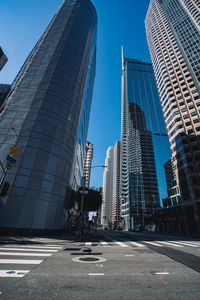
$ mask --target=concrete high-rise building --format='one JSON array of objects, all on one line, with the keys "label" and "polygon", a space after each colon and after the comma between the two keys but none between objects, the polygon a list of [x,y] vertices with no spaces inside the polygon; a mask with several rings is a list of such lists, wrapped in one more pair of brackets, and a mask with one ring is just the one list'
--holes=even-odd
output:
[{"label": "concrete high-rise building", "polygon": [[112,216],[112,220],[113,228],[115,229],[119,227],[121,220],[121,213],[120,194],[120,147],[121,143],[118,141],[117,141],[114,147],[113,152],[113,191]]},{"label": "concrete high-rise building", "polygon": [[7,57],[3,51],[1,47],[0,48],[0,72],[8,60]]},{"label": "concrete high-rise building", "polygon": [[[93,4],[88,0],[65,0],[32,51],[16,78],[12,91],[1,114],[0,125],[1,132],[0,141],[0,156],[4,166],[11,147],[15,142],[17,133],[18,154],[16,158],[16,164],[7,172],[6,181],[10,183],[10,188],[6,197],[1,199],[2,204],[0,208],[0,230],[30,232],[31,230],[40,231],[56,231],[64,228],[67,221],[68,195],[71,189],[80,185],[87,134],[95,72],[97,16]],[[15,129],[11,131],[11,126]]]},{"label": "concrete high-rise building", "polygon": [[154,221],[154,211],[167,196],[167,189],[164,168],[164,163],[170,159],[171,154],[167,135],[162,113],[152,66],[151,64],[139,61],[134,59],[124,58],[122,65],[123,69],[122,80],[122,101],[121,154],[120,188],[121,208],[121,213],[124,224],[124,229],[142,230],[147,225],[151,225]]},{"label": "concrete high-rise building", "polygon": [[200,47],[200,2],[194,0],[190,1],[186,0],[151,0],[149,6],[145,22],[147,38],[160,97],[162,107],[166,124],[172,152],[172,157],[181,198],[182,205],[188,207],[188,211],[193,211],[193,219],[196,223],[196,227],[200,229],[199,215],[200,207],[200,145]]},{"label": "concrete high-rise building", "polygon": [[105,169],[103,176],[103,184],[102,199],[101,218],[101,224],[104,226],[110,226],[112,222],[112,213],[113,193],[113,174],[114,154],[114,147],[109,147],[107,151],[107,153],[105,163],[106,168]]},{"label": "concrete high-rise building", "polygon": [[92,163],[93,155],[93,144],[87,141],[86,144],[85,154],[84,161],[83,172],[83,176],[85,179],[85,187],[88,188],[89,188],[90,182],[91,167]]}]

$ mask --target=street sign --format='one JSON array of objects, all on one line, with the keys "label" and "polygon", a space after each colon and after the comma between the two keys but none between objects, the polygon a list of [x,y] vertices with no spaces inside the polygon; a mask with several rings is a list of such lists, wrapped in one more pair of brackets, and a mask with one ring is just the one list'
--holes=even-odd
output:
[{"label": "street sign", "polygon": [[88,191],[86,190],[82,191],[84,190],[80,190],[80,193],[83,194],[88,194]]},{"label": "street sign", "polygon": [[8,154],[7,159],[10,163],[15,164],[16,163],[16,159],[9,155]]},{"label": "street sign", "polygon": [[11,154],[12,156],[16,156],[18,154],[18,150],[16,145],[15,145],[10,148]]}]

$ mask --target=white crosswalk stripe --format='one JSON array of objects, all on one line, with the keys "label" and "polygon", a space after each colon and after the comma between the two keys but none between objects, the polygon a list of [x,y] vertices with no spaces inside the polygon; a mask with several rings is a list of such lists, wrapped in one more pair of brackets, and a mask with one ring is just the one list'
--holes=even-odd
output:
[{"label": "white crosswalk stripe", "polygon": [[0,259],[0,264],[39,264],[44,260],[33,260],[17,259]]},{"label": "white crosswalk stripe", "polygon": [[[199,246],[192,244],[187,243],[189,242],[182,242],[180,241],[176,242],[178,241],[173,241],[173,243],[180,244],[186,246],[188,246],[198,248]],[[170,240],[170,242],[171,242],[171,241]]]},{"label": "white crosswalk stripe", "polygon": [[52,250],[48,249],[50,250],[44,249],[46,250],[42,249],[26,248],[22,248],[6,247],[0,247],[0,251],[2,250],[17,251],[24,251],[39,252],[53,252],[53,253],[58,252],[58,250],[54,250],[50,249]]},{"label": "white crosswalk stripe", "polygon": [[145,243],[159,247],[163,247],[163,245],[161,245],[155,242],[145,241],[143,242]]},{"label": "white crosswalk stripe", "polygon": [[4,255],[13,256],[39,256],[43,257],[44,256],[48,257],[52,255],[51,253],[44,253],[46,254],[42,253],[33,253],[17,252],[1,252],[0,250],[0,256]]},{"label": "white crosswalk stripe", "polygon": [[0,270],[0,277],[13,277],[11,278],[15,277],[20,278],[18,277],[22,278],[23,277],[31,271],[29,270],[15,270],[11,269],[13,270]]},{"label": "white crosswalk stripe", "polygon": [[85,242],[85,246],[92,246],[92,242]]},{"label": "white crosswalk stripe", "polygon": [[[0,277],[21,278],[23,277],[31,271],[29,270],[15,270],[17,264],[18,265],[31,265],[38,265],[42,263],[44,261],[41,259],[33,259],[37,257],[41,257],[47,258],[51,256],[58,251],[64,247],[53,245],[18,245],[12,245],[6,244],[8,245],[1,245],[0,250],[0,267],[3,269],[0,269]],[[6,264],[10,266],[10,270],[4,270],[2,266]],[[14,260],[7,258],[10,256],[15,256]],[[31,257],[30,259],[26,259],[27,256]],[[16,258],[19,257],[19,259]],[[12,267],[15,266],[14,268]]]},{"label": "white crosswalk stripe", "polygon": [[129,246],[121,242],[114,240],[112,240],[112,241],[122,247],[127,247]]},{"label": "white crosswalk stripe", "polygon": [[108,243],[103,240],[100,240],[100,243],[104,246],[110,246]]},{"label": "white crosswalk stripe", "polygon": [[159,243],[164,244],[171,246],[178,247],[184,247],[181,245],[175,244],[170,242],[160,241],[159,242]]},{"label": "white crosswalk stripe", "polygon": [[135,242],[131,241],[128,242],[137,247],[145,247],[145,245]]}]

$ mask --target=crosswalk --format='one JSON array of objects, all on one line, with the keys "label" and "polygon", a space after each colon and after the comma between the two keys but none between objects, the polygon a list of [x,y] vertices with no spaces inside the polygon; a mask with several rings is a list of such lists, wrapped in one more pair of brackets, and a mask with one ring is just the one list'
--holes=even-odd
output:
[{"label": "crosswalk", "polygon": [[[163,240],[155,241],[145,241],[147,240],[139,241],[135,242],[137,241],[122,240],[118,241],[119,240],[110,239],[112,240],[100,240],[98,241],[99,245],[100,246],[109,247],[113,246],[117,246],[125,248],[126,247],[133,247],[138,249],[142,249],[148,246],[164,247],[168,247],[181,248],[185,247],[200,248],[200,241],[170,241],[172,240],[166,241],[161,241]],[[94,242],[85,242],[85,246],[91,246],[96,245],[97,242],[96,241]]]},{"label": "crosswalk", "polygon": [[[62,246],[54,245],[25,245],[10,245],[0,245],[0,278],[22,278],[31,271],[31,270],[35,265],[39,265],[43,262],[45,258],[48,258],[63,248]],[[18,265],[21,266],[18,270]],[[6,266],[6,269],[3,267]]]}]

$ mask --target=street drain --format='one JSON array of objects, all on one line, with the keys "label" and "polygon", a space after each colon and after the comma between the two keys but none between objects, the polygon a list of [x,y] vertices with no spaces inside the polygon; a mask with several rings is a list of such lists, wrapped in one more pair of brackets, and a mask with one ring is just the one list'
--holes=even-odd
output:
[{"label": "street drain", "polygon": [[80,258],[81,261],[91,262],[95,262],[99,260],[99,258],[93,257],[85,257],[87,258],[83,257],[85,258]]},{"label": "street drain", "polygon": [[106,259],[101,257],[88,255],[89,256],[85,256],[85,255],[83,256],[74,257],[71,259],[75,262],[86,263],[101,263],[105,261],[106,261]]}]

